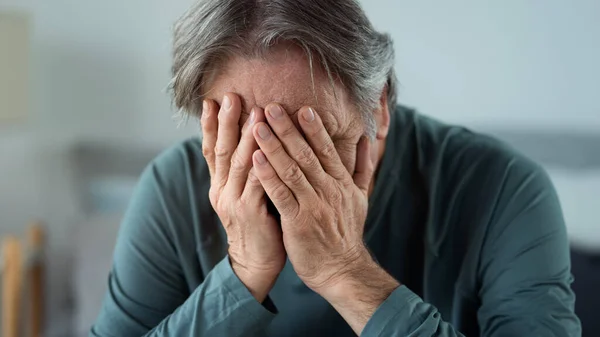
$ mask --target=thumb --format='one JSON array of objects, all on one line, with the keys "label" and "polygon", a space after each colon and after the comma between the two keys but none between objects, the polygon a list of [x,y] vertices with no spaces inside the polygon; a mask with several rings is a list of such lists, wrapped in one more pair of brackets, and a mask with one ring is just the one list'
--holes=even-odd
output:
[{"label": "thumb", "polygon": [[353,174],[353,178],[355,185],[359,187],[363,193],[368,194],[369,187],[371,182],[374,170],[374,166],[371,160],[370,155],[370,148],[371,148],[369,139],[367,137],[363,136],[360,140],[357,146],[357,157],[354,175]]}]

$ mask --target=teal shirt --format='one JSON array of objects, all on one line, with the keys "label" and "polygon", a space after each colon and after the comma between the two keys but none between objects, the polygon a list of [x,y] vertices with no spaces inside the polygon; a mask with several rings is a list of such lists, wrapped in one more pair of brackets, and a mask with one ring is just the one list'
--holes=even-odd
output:
[{"label": "teal shirt", "polygon": [[[399,106],[394,114],[385,152],[371,198],[365,230],[365,241],[378,263],[402,284],[380,306],[368,322],[361,336],[580,336],[580,324],[575,314],[567,235],[557,195],[548,177],[541,167],[494,139],[457,127],[445,125]],[[209,174],[198,139],[191,139],[166,151],[150,164],[143,173],[119,232],[105,300],[97,321],[90,331],[90,336],[278,336],[355,336],[349,326],[326,301],[303,284],[288,261],[265,303],[258,303],[235,275],[228,261],[226,235],[208,199]]]}]

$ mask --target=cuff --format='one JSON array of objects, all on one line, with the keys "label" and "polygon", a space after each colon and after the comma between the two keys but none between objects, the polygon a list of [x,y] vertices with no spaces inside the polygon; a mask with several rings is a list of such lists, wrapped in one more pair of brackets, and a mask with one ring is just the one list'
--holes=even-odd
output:
[{"label": "cuff", "polygon": [[395,290],[389,296],[377,309],[367,323],[361,334],[361,337],[373,337],[387,335],[385,332],[389,328],[394,328],[390,326],[390,322],[402,322],[401,324],[406,327],[410,322],[411,307],[413,307],[422,300],[404,285],[402,285]]},{"label": "cuff", "polygon": [[228,295],[232,297],[237,305],[237,307],[243,310],[252,318],[253,322],[260,326],[266,325],[274,318],[277,311],[276,307],[268,297],[263,304],[259,303],[236,275],[232,268],[229,260],[229,256],[227,256],[211,270],[217,275],[221,282],[221,285],[227,290]]}]

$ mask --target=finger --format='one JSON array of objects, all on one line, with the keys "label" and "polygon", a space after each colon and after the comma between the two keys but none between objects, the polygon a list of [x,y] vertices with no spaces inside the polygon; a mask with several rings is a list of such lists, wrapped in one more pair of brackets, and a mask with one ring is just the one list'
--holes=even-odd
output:
[{"label": "finger", "polygon": [[349,179],[348,173],[340,158],[331,138],[325,128],[319,115],[318,115],[313,108],[305,107],[299,111],[299,122],[306,136],[307,141],[315,152],[325,172],[337,180]]},{"label": "finger", "polygon": [[290,117],[280,104],[269,104],[266,109],[266,117],[269,124],[286,151],[298,164],[307,178],[313,186],[318,185],[324,182],[327,176],[316,155],[313,150],[304,138]]},{"label": "finger", "polygon": [[257,206],[265,205],[265,191],[257,175],[254,166],[248,173],[248,174],[244,188],[240,198],[243,202],[250,205]]},{"label": "finger", "polygon": [[241,103],[237,94],[226,93],[221,104],[221,108],[218,114],[218,134],[215,147],[215,183],[222,188],[226,183],[230,168],[232,155],[237,147],[239,139],[239,120],[241,112]]},{"label": "finger", "polygon": [[355,185],[361,189],[365,195],[368,195],[369,190],[373,176],[374,170],[374,166],[371,160],[370,153],[370,143],[367,137],[362,137],[359,142],[357,146],[357,159],[355,167],[355,171],[353,177]]},{"label": "finger", "polygon": [[214,178],[215,172],[215,156],[214,149],[216,144],[218,128],[217,113],[217,107],[214,101],[210,100],[205,100],[203,103],[203,109],[201,117],[202,139],[202,152],[207,164],[211,178]]},{"label": "finger", "polygon": [[266,193],[282,216],[291,218],[295,218],[299,211],[299,204],[291,190],[279,177],[273,166],[270,163],[261,149],[254,152],[253,158],[254,172],[260,181]]},{"label": "finger", "polygon": [[258,149],[258,146],[252,132],[252,126],[259,121],[264,121],[264,112],[259,108],[256,107],[252,109],[249,117],[243,127],[241,139],[232,157],[230,170],[228,180],[226,185],[230,192],[237,197],[241,196],[247,181],[249,172],[252,166],[252,156],[254,151]]},{"label": "finger", "polygon": [[317,194],[306,178],[299,166],[288,154],[283,147],[281,143],[273,133],[266,123],[257,123],[254,128],[254,135],[259,147],[278,176],[291,190],[297,198],[301,198],[306,197],[311,198]]}]

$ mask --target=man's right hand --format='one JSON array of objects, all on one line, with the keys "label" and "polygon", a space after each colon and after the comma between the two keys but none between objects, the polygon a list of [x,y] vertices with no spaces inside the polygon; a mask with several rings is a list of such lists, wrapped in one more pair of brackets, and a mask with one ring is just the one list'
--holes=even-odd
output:
[{"label": "man's right hand", "polygon": [[264,111],[256,106],[243,126],[240,139],[241,100],[236,94],[227,93],[222,100],[220,108],[217,103],[211,100],[205,100],[201,120],[203,136],[202,151],[208,165],[211,177],[211,185],[209,195],[211,204],[217,213],[227,234],[229,246],[228,253],[233,270],[256,299],[263,302],[285,264],[286,254],[283,244],[281,230],[275,218],[267,210],[266,194],[260,182],[254,174],[252,166],[252,154],[259,148],[252,133],[252,126],[256,123],[265,120]]}]

